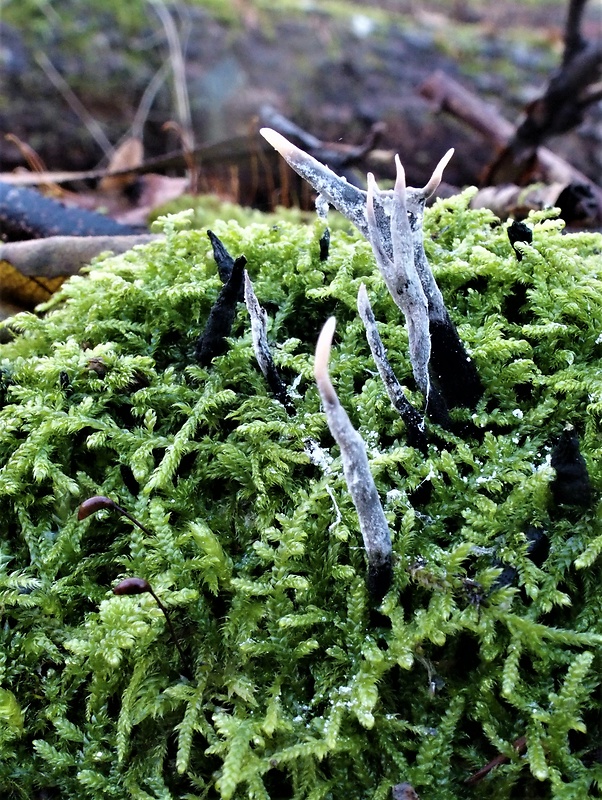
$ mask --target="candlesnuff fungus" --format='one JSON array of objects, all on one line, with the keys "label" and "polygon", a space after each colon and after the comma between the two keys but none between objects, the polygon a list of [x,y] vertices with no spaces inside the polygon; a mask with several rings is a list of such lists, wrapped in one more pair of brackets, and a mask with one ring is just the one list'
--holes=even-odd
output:
[{"label": "candlesnuff fungus", "polygon": [[244,276],[244,293],[245,301],[251,322],[251,331],[254,351],[259,366],[271,390],[276,398],[285,408],[289,415],[294,413],[294,406],[287,392],[286,386],[279,373],[272,356],[267,338],[267,315],[265,311],[260,305],[255,294],[251,281],[245,269]]},{"label": "candlesnuff fungus", "polygon": [[212,230],[207,230],[207,235],[211,243],[213,252],[214,259],[218,268],[218,274],[223,283],[227,283],[231,275],[235,260],[221,241]]},{"label": "candlesnuff fungus", "polygon": [[237,303],[243,287],[243,276],[246,259],[243,255],[233,261],[232,267],[227,279],[210,311],[204,330],[197,342],[195,353],[196,358],[202,366],[208,366],[213,358],[224,353],[227,348],[226,338],[230,335],[235,316]]},{"label": "candlesnuff fungus", "polygon": [[403,419],[406,426],[408,442],[411,446],[417,447],[425,456],[427,451],[427,443],[423,420],[418,412],[410,403],[396,377],[386,355],[385,349],[378,331],[374,315],[368,297],[365,285],[362,283],[358,292],[358,310],[366,331],[366,336],[375,362],[391,403]]},{"label": "candlesnuff fungus", "polygon": [[328,365],[336,321],[335,317],[330,317],[325,323],[319,336],[315,351],[314,374],[330,430],[340,449],[345,479],[358,515],[359,522],[368,561],[368,588],[374,599],[381,600],[389,588],[392,577],[392,547],[389,529],[375,484],[370,471],[364,441],[352,425],[346,412],[340,403],[329,376]]},{"label": "candlesnuff fungus", "polygon": [[[366,212],[368,223],[368,238],[374,252],[377,265],[393,299],[404,315],[408,329],[410,358],[416,383],[426,399],[428,411],[431,400],[438,412],[441,408],[441,402],[431,390],[429,371],[431,347],[428,304],[424,289],[414,262],[414,248],[406,205],[406,195],[405,174],[398,156],[396,156],[397,179],[390,201],[390,216],[389,229],[386,235],[381,234],[382,225],[376,224],[375,199],[379,192],[372,172],[368,176],[368,186]],[[440,414],[435,414],[435,420],[441,421]],[[389,241],[392,248],[392,255],[388,251]]]},{"label": "candlesnuff fungus", "polygon": [[260,132],[298,174],[302,177],[329,203],[353,223],[372,245],[378,265],[395,302],[401,308],[408,322],[412,366],[416,380],[427,401],[427,410],[439,421],[444,421],[444,409],[431,387],[427,367],[433,371],[446,404],[451,407],[460,406],[474,407],[484,391],[472,361],[466,352],[450,317],[429,265],[424,248],[422,227],[426,201],[436,190],[441,180],[443,171],[454,151],[450,149],[438,164],[426,186],[420,189],[406,187],[404,173],[400,160],[396,156],[397,178],[394,190],[378,191],[372,174],[368,176],[368,192],[355,187],[272,129],[262,128]]}]

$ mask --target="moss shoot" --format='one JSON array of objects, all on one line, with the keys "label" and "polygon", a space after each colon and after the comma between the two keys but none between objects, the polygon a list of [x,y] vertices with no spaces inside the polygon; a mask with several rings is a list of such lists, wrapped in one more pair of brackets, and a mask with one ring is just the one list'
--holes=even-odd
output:
[{"label": "moss shoot", "polygon": [[[0,790],[6,798],[177,800],[385,800],[395,784],[410,783],[423,800],[595,797],[601,781],[602,526],[600,522],[602,383],[602,236],[592,233],[566,234],[551,213],[532,215],[533,243],[511,245],[506,228],[487,211],[471,211],[470,191],[426,211],[427,254],[454,322],[485,388],[475,410],[452,409],[449,431],[426,422],[427,452],[409,445],[403,420],[392,407],[377,371],[356,308],[358,288],[365,284],[389,361],[415,408],[423,402],[412,376],[405,325],[378,272],[368,243],[342,230],[333,230],[327,257],[322,259],[324,223],[211,222],[232,257],[245,256],[258,301],[267,312],[273,360],[288,388],[292,414],[273,396],[255,358],[246,306],[238,302],[226,350],[202,367],[195,359],[195,347],[222,286],[206,231],[190,230],[186,213],[163,218],[166,239],[94,264],[88,275],[71,279],[39,315],[20,315],[11,322],[18,335],[0,348]],[[366,589],[366,558],[356,514],[313,378],[313,355],[318,332],[331,314],[338,318],[329,371],[339,397],[363,441],[393,539],[392,586],[378,605]],[[105,507],[78,520],[79,504],[94,496],[109,498],[144,526]],[[112,588],[134,576],[152,587],[168,618],[150,593],[114,594]],[[477,780],[465,782],[500,754],[505,762]]]}]

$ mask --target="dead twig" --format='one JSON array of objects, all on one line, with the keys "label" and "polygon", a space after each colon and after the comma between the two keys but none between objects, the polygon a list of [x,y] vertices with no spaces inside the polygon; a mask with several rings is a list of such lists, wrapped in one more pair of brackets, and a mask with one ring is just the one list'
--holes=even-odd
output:
[{"label": "dead twig", "polygon": [[192,124],[189,97],[187,86],[184,56],[179,34],[174,21],[163,0],[149,0],[159,18],[164,29],[168,45],[173,82],[174,98],[178,124],[184,151],[188,152],[194,149],[194,136]]},{"label": "dead twig", "polygon": [[[435,103],[440,111],[448,112],[484,135],[492,144],[493,148],[501,148],[505,153],[514,131],[513,125],[489,104],[483,101],[452,78],[441,71],[435,71],[420,88],[420,93]],[[534,160],[527,172],[513,178],[499,173],[492,175],[490,168],[480,181],[482,186],[512,183],[521,186],[541,180],[547,183],[572,184],[584,187],[597,205],[595,219],[602,220],[602,188],[565,160],[543,146],[536,149]]]},{"label": "dead twig", "polygon": [[35,57],[38,64],[51,82],[60,93],[73,111],[82,121],[92,137],[97,143],[106,157],[110,158],[113,153],[113,146],[104,133],[100,125],[88,111],[63,78],[47,56],[43,51],[39,51]]},{"label": "dead twig", "polygon": [[53,236],[46,238],[0,244],[0,262],[8,262],[24,276],[50,278],[74,275],[84,266],[101,253],[110,251],[115,254],[123,253],[137,245],[147,243],[161,237],[153,234],[144,235],[100,236]]},{"label": "dead twig", "polygon": [[602,87],[596,83],[602,75],[602,41],[587,41],[581,31],[583,13],[588,0],[570,0],[564,37],[565,45],[560,67],[550,78],[543,94],[526,107],[524,116],[502,151],[489,167],[485,178],[488,183],[521,182],[520,177],[529,171],[536,158],[537,148],[547,139],[554,135],[565,133],[581,123],[588,106],[602,97]]}]

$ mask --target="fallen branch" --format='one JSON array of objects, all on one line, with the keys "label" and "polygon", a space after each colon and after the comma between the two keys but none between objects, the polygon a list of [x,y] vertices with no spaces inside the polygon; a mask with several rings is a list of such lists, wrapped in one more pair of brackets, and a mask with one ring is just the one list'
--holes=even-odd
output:
[{"label": "fallen branch", "polygon": [[116,254],[122,253],[139,244],[145,244],[161,237],[150,233],[131,236],[56,236],[46,238],[0,244],[0,261],[8,262],[24,276],[40,278],[66,277],[76,274],[85,265],[101,253],[109,251]]},{"label": "fallen branch", "polygon": [[99,180],[104,178],[158,172],[169,169],[188,169],[190,157],[203,164],[203,169],[216,164],[234,162],[247,159],[259,152],[269,154],[271,150],[266,142],[257,133],[250,136],[242,136],[212,144],[199,146],[187,153],[180,150],[171,152],[166,155],[150,158],[137,166],[130,166],[121,170],[110,170],[106,168],[72,172],[64,171],[52,171],[40,173],[22,172],[0,173],[0,181],[17,186],[32,186],[48,183],[59,184],[87,180]]},{"label": "fallen branch", "polygon": [[520,219],[527,217],[530,211],[553,207],[560,208],[562,218],[568,222],[581,222],[595,220],[598,212],[598,205],[595,197],[587,185],[579,183],[560,183],[556,182],[551,184],[537,183],[525,187],[514,184],[506,184],[484,187],[471,199],[470,208],[488,208],[501,219],[511,218]]},{"label": "fallen branch", "polygon": [[45,197],[34,190],[13,186],[0,181],[0,236],[6,240],[18,240],[42,238],[53,236],[111,236],[140,234],[140,227],[123,225],[108,217],[83,209],[67,207],[58,201]]},{"label": "fallen branch", "polygon": [[[514,126],[489,104],[483,101],[452,78],[441,71],[435,71],[420,88],[421,95],[434,102],[439,110],[448,112],[485,136],[492,144],[494,148],[503,148],[507,146],[514,132]],[[483,186],[490,183],[489,177],[495,178],[496,183],[514,182],[521,185],[541,180],[547,183],[576,184],[587,186],[597,205],[598,218],[602,220],[602,189],[585,175],[563,159],[544,147],[539,147],[536,152],[535,163],[523,180],[513,180],[498,173],[497,177],[485,175],[481,182]]]}]

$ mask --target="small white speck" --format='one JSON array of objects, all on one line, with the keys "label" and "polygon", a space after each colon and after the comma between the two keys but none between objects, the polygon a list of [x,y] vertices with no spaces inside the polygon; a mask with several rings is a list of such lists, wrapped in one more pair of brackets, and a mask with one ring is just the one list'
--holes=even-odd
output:
[{"label": "small white speck", "polygon": [[512,413],[514,417],[518,419],[522,419],[523,417],[523,413],[521,409],[514,409]]},{"label": "small white speck", "polygon": [[316,199],[315,204],[317,213],[319,217],[325,221],[328,216],[329,204],[327,200],[324,196],[320,194]]},{"label": "small white speck", "polygon": [[364,38],[370,35],[374,30],[376,26],[374,20],[363,14],[354,14],[351,19],[351,27],[353,34],[359,38]]}]

